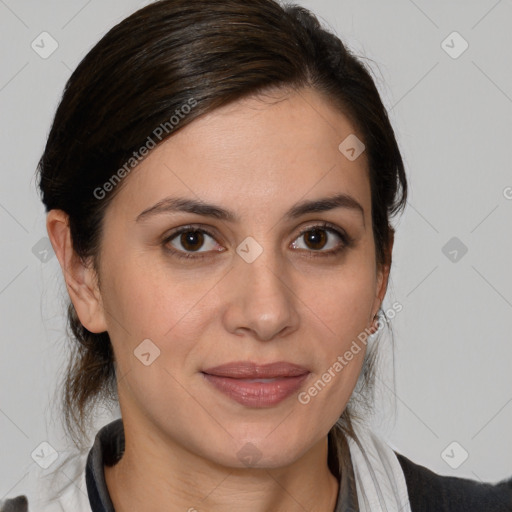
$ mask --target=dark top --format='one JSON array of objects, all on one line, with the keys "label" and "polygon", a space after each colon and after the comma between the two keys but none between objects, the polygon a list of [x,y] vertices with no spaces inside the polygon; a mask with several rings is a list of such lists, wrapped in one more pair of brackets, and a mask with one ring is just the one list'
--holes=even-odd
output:
[{"label": "dark top", "polygon": [[[469,479],[439,475],[420,465],[414,463],[400,453],[395,452],[405,476],[412,512],[512,512],[512,478],[503,480],[495,484],[483,483]],[[104,465],[113,465],[121,458],[124,451],[124,433],[122,419],[117,419],[100,429],[97,434],[93,445],[88,454],[85,473],[87,489],[92,512],[115,512],[109,495],[104,476]],[[348,445],[342,437],[337,447],[329,435],[329,456],[328,461],[330,469],[340,482],[338,498],[334,512],[359,512],[355,480]],[[0,509],[0,512],[28,512],[28,504],[26,496],[22,495],[12,499],[8,499]]]}]

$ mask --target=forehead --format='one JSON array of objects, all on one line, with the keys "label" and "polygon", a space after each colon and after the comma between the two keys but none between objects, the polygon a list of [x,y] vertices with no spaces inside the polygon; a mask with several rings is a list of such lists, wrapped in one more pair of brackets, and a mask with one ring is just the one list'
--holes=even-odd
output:
[{"label": "forehead", "polygon": [[113,210],[122,210],[133,219],[144,209],[169,195],[184,196],[224,205],[241,216],[258,214],[262,216],[276,212],[302,199],[309,199],[339,192],[351,194],[369,211],[370,192],[366,156],[364,151],[355,159],[349,159],[339,147],[348,137],[362,138],[346,116],[316,93],[308,89],[271,97],[254,97],[235,102],[198,118],[159,145],[128,176],[119,195],[114,200]]}]

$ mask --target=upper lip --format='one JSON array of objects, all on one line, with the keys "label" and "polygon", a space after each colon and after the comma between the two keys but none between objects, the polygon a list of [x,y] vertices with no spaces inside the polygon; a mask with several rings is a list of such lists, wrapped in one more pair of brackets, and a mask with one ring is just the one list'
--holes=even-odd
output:
[{"label": "upper lip", "polygon": [[203,373],[217,376],[244,379],[270,378],[283,377],[293,377],[309,373],[309,370],[299,365],[283,361],[281,361],[260,365],[250,361],[236,361],[203,370]]}]

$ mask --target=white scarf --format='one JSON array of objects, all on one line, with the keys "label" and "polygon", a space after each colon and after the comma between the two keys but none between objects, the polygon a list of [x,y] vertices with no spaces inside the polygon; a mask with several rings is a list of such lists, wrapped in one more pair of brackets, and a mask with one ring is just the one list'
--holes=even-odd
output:
[{"label": "white scarf", "polygon": [[346,436],[350,451],[356,484],[360,512],[411,512],[406,481],[399,461],[393,449],[369,428],[354,422],[353,427],[356,434],[357,440],[353,440],[350,436]]}]

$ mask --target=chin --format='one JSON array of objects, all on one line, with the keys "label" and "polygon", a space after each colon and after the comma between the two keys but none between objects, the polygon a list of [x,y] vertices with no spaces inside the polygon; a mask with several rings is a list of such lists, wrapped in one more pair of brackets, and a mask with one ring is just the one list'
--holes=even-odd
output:
[{"label": "chin", "polygon": [[243,469],[243,468],[266,469],[279,468],[291,464],[306,452],[310,447],[306,438],[297,431],[296,436],[289,432],[284,432],[280,434],[272,433],[272,428],[266,429],[254,425],[254,432],[250,433],[246,431],[243,436],[238,436],[232,433],[233,438],[223,445],[222,443],[212,443],[209,448],[213,445],[217,448],[215,452],[211,454],[211,459],[219,464],[227,467]]}]

